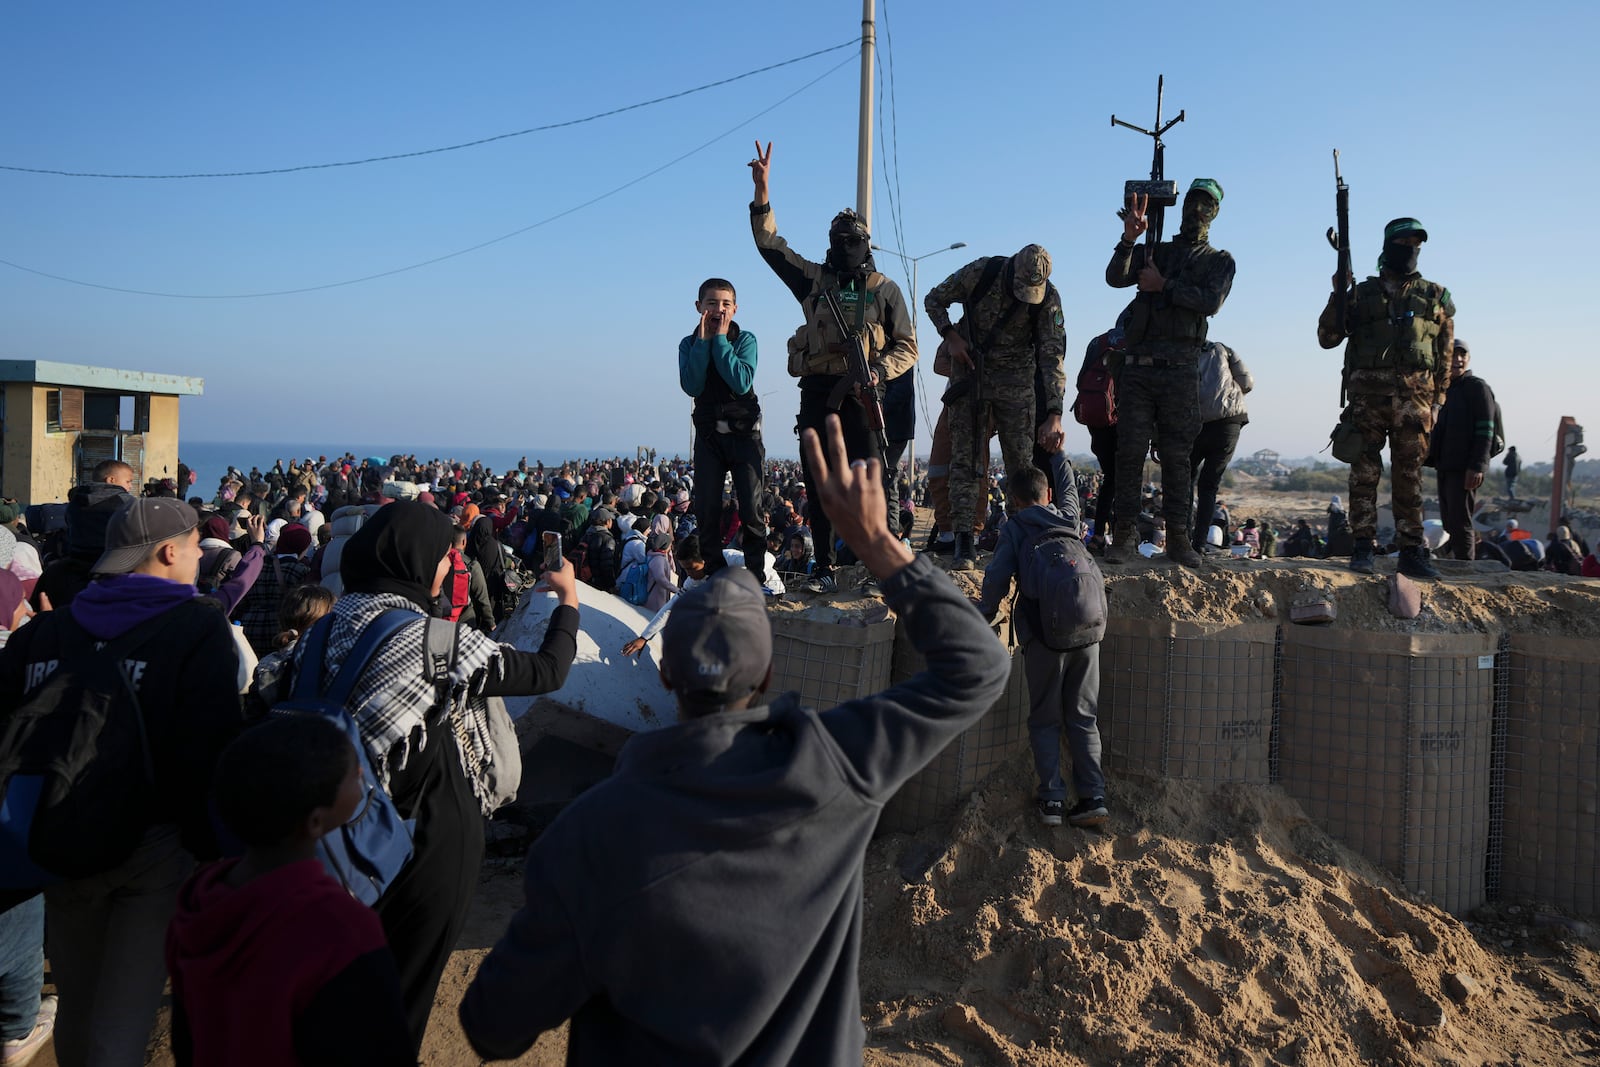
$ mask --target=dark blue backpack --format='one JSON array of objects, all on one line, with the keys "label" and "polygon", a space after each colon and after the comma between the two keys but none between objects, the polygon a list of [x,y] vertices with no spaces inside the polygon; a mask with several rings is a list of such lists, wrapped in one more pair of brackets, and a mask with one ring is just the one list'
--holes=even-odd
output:
[{"label": "dark blue backpack", "polygon": [[1027,537],[1018,554],[1017,584],[1020,602],[1037,639],[1054,651],[1069,651],[1101,641],[1106,629],[1108,608],[1103,575],[1080,539],[1065,525],[1048,527]]},{"label": "dark blue backpack", "polygon": [[390,609],[368,624],[324,692],[318,691],[333,616],[325,616],[308,630],[290,698],[274,704],[271,714],[309,714],[321,716],[342,729],[355,749],[364,780],[365,798],[349,822],[322,838],[317,855],[327,870],[354,898],[371,907],[399,874],[413,855],[414,820],[404,820],[374,771],[358,727],[346,706],[364,669],[384,642],[421,616],[402,609]]}]

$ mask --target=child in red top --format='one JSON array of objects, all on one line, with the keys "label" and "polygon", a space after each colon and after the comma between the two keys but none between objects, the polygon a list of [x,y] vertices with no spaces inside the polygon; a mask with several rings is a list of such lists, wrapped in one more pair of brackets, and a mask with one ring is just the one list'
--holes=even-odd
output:
[{"label": "child in red top", "polygon": [[172,1048],[179,1067],[321,1065],[414,1065],[395,966],[377,916],[346,893],[315,858],[318,839],[349,820],[364,795],[360,766],[348,740],[335,725],[310,715],[275,715],[239,736],[224,752],[217,767],[216,800],[224,824],[248,846],[245,856],[202,867],[183,887],[168,931],[166,954],[173,992]]}]

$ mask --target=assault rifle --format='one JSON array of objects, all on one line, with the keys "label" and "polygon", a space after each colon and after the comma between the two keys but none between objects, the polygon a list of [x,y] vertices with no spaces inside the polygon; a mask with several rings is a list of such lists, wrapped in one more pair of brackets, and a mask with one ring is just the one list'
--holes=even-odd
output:
[{"label": "assault rifle", "polygon": [[847,324],[835,287],[822,288],[822,296],[840,333],[847,341],[847,371],[829,396],[828,407],[838,412],[847,398],[853,391],[862,406],[873,437],[877,457],[882,463],[887,450],[887,441],[883,408],[873,385],[867,344],[863,329],[866,297],[864,277],[857,276],[858,321],[853,329]]},{"label": "assault rifle", "polygon": [[1111,125],[1124,127],[1152,138],[1154,143],[1152,168],[1149,181],[1131,180],[1125,182],[1124,195],[1124,208],[1117,213],[1119,217],[1125,216],[1128,199],[1136,195],[1148,196],[1148,226],[1146,232],[1145,265],[1154,264],[1155,246],[1161,242],[1165,208],[1178,204],[1177,182],[1164,179],[1164,148],[1163,135],[1174,126],[1185,119],[1184,111],[1163,125],[1161,118],[1164,93],[1164,75],[1158,75],[1158,91],[1155,121],[1151,129],[1145,129],[1111,116]]},{"label": "assault rifle", "polygon": [[[1329,228],[1326,235],[1330,245],[1337,251],[1337,264],[1334,282],[1335,304],[1335,326],[1341,336],[1347,332],[1348,285],[1352,272],[1352,262],[1349,238],[1349,187],[1342,178],[1339,162],[1339,150],[1333,149],[1333,155],[1336,184],[1336,228]],[[1341,391],[1341,405],[1344,405],[1348,379],[1347,369]]]}]

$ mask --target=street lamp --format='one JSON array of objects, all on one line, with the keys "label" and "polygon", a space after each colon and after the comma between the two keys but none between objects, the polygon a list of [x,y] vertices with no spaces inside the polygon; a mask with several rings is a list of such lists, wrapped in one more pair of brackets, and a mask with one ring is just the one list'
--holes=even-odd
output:
[{"label": "street lamp", "polygon": [[[886,252],[910,263],[910,279],[911,287],[910,302],[912,306],[911,312],[914,324],[921,309],[918,300],[917,265],[922,260],[949,251],[966,247],[966,242],[958,241],[919,256],[909,257],[898,250],[875,244],[871,245],[874,250]],[[915,434],[908,444],[909,457],[908,468],[909,479],[914,483],[916,475]],[[924,388],[923,413],[925,422],[929,417],[925,399],[925,384]],[[921,365],[919,360],[917,370],[919,384],[922,380],[920,373]]]}]

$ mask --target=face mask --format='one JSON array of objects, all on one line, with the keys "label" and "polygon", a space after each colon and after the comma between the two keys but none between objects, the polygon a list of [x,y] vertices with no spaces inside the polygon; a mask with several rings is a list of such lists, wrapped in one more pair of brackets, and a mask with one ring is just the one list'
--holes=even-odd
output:
[{"label": "face mask", "polygon": [[1416,272],[1420,247],[1397,242],[1391,242],[1385,246],[1384,257],[1384,265],[1387,270],[1400,275],[1408,275]]},{"label": "face mask", "polygon": [[1185,201],[1182,211],[1179,236],[1193,243],[1198,243],[1206,240],[1209,230],[1209,226],[1218,214],[1218,206],[1205,197],[1193,197]]},{"label": "face mask", "polygon": [[865,266],[870,251],[868,239],[848,234],[832,234],[830,238],[828,261],[830,266],[842,273],[855,273]]}]

